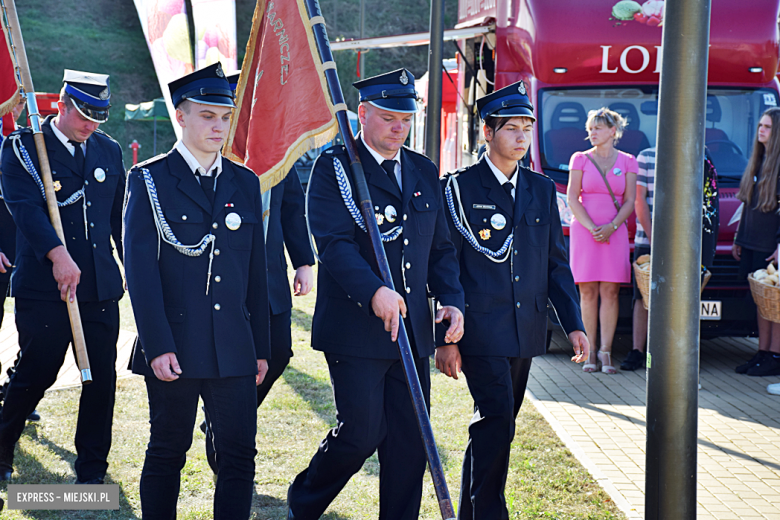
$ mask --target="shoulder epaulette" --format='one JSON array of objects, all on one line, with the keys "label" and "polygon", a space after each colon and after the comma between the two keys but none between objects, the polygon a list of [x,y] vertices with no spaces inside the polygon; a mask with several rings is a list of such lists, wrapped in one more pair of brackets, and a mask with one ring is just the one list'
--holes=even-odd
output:
[{"label": "shoulder epaulette", "polygon": [[335,145],[323,151],[322,153],[330,155],[343,155],[347,154],[346,147],[343,145]]},{"label": "shoulder epaulette", "polygon": [[406,151],[412,154],[421,158],[423,158],[428,161],[430,161],[430,160],[426,155],[411,148],[407,146],[403,146],[404,151]]},{"label": "shoulder epaulette", "polygon": [[549,176],[544,173],[538,172],[529,168],[528,168],[521,166],[522,169],[526,171],[549,180],[552,182],[555,182]]},{"label": "shoulder epaulette", "polygon": [[97,136],[102,137],[103,137],[116,144],[119,146],[119,143],[111,136],[98,128],[94,132]]},{"label": "shoulder epaulette", "polygon": [[138,163],[131,168],[132,169],[140,168],[145,167],[151,164],[159,161],[166,157],[167,153],[163,153],[157,155],[142,162]]},{"label": "shoulder epaulette", "polygon": [[19,127],[10,134],[8,135],[17,135],[28,134],[32,134],[33,132],[32,128],[28,127]]},{"label": "shoulder epaulette", "polygon": [[251,169],[244,164],[236,160],[227,157],[223,155],[223,160],[225,160],[229,161],[232,165],[237,167],[253,175],[257,175]]}]

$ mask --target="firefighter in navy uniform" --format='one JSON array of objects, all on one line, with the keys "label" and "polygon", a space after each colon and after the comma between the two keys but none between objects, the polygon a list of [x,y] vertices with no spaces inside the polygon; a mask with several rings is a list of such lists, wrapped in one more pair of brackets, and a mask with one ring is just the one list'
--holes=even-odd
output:
[{"label": "firefighter in navy uniform", "polygon": [[93,379],[91,384],[82,387],[75,444],[78,455],[75,464],[77,483],[102,483],[108,467],[107,456],[110,448],[115,386],[116,343],[119,330],[118,302],[124,291],[111,240],[120,244],[122,229],[121,213],[125,183],[125,173],[120,145],[96,128],[107,120],[110,103],[109,77],[105,75],[66,70],[56,116],[47,117],[42,127],[65,236],[67,250],[58,238],[50,222],[40,180],[40,166],[31,129],[24,128],[12,133],[4,143],[2,157],[3,195],[18,227],[15,271],[10,291],[15,298],[16,321],[22,355],[9,384],[0,416],[0,480],[8,479],[13,471],[13,451],[24,427],[26,419],[55,380],[72,338],[65,297],[77,295]]},{"label": "firefighter in navy uniform", "polygon": [[433,324],[426,285],[443,305],[435,319],[449,321],[448,340],[457,341],[462,335],[463,292],[458,279],[457,259],[449,235],[435,165],[425,157],[403,147],[416,107],[413,75],[405,68],[353,84],[361,92],[358,113],[362,128],[357,145],[396,290],[392,291],[382,282],[369,238],[348,187],[354,186],[345,149],[339,146],[326,150],[317,160],[310,178],[308,216],[319,254],[318,291],[312,327],[312,347],[323,352],[328,363],[337,411],[337,425],[326,437],[306,469],[296,477],[288,492],[288,519],[317,520],[367,458],[378,450],[380,466],[380,518],[390,520],[418,519],[426,459],[396,343],[399,315],[403,315],[425,399],[429,403],[430,382],[428,357],[434,352]]},{"label": "firefighter in navy uniform", "polygon": [[192,440],[199,399],[203,399],[217,451],[218,472],[214,500],[214,519],[237,520],[249,518],[253,492],[256,421],[256,387],[265,377],[269,355],[269,308],[260,183],[252,171],[221,156],[234,104],[233,94],[218,62],[169,84],[182,136],[171,151],[138,165],[129,172],[126,198],[124,246],[127,282],[139,334],[132,361],[133,371],[145,377],[150,409],[151,432],[140,483],[141,508],[144,520],[175,518],[182,469]]},{"label": "firefighter in navy uniform", "polygon": [[469,427],[469,438],[464,459],[458,516],[460,520],[508,519],[504,496],[511,442],[514,436],[516,418],[522,402],[533,357],[546,352],[547,304],[551,301],[574,348],[577,362],[587,358],[588,344],[583,327],[576,289],[568,263],[557,205],[555,185],[550,178],[520,166],[518,162],[530,147],[534,120],[533,109],[522,82],[518,82],[477,100],[488,152],[474,165],[443,177],[441,181],[450,231],[460,263],[460,279],[465,291],[465,334],[457,345],[446,345],[443,340],[437,340],[436,367],[455,379],[462,368],[475,404],[475,413]]}]

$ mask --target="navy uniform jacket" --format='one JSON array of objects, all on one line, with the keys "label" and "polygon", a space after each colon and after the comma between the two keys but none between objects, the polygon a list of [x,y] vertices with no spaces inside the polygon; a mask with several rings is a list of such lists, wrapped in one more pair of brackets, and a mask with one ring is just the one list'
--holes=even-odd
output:
[{"label": "navy uniform jacket", "polygon": [[[371,298],[383,284],[374,256],[368,234],[359,228],[346,208],[335,177],[333,159],[338,157],[347,172],[350,182],[354,187],[345,147],[338,146],[329,149],[319,156],[313,169],[309,189],[309,221],[316,243],[321,263],[318,273],[318,292],[312,328],[312,347],[321,351],[366,358],[398,359],[398,351],[383,323],[371,310]],[[463,291],[458,280],[458,265],[445,217],[436,167],[429,159],[406,148],[401,153],[403,200],[398,197],[396,187],[359,138],[358,147],[371,197],[377,213],[384,214],[387,206],[392,205],[397,210],[397,219],[391,223],[385,218],[379,228],[382,233],[403,224],[404,231],[397,240],[384,244],[396,290],[406,298],[410,341],[419,357],[428,356],[434,352],[433,323],[427,298],[429,290],[444,305],[451,305],[463,310]]]},{"label": "navy uniform jacket", "polygon": [[266,242],[267,251],[269,294],[271,314],[276,315],[289,311],[293,305],[287,273],[287,263],[284,251],[285,245],[294,269],[307,265],[314,265],[315,261],[310,244],[305,215],[305,198],[297,172],[293,167],[286,177],[271,190],[269,220]]},{"label": "navy uniform jacket", "polygon": [[[474,165],[444,177],[441,182],[444,188],[450,175],[455,176],[460,188],[461,202],[470,226],[479,244],[493,251],[499,250],[510,233],[514,230],[514,240],[509,259],[502,263],[495,263],[472,247],[456,229],[448,207],[447,219],[460,262],[460,279],[465,291],[466,301],[464,336],[458,344],[462,355],[521,357],[526,358],[544,354],[546,350],[547,304],[549,298],[556,310],[565,333],[584,329],[576,290],[568,262],[557,205],[555,185],[551,179],[520,166],[514,204],[511,196],[506,193],[484,158]],[[501,214],[507,223],[503,229],[497,230],[491,223],[491,217]],[[489,229],[489,238],[483,239],[479,233]],[[460,216],[456,200],[453,196],[457,216]]]},{"label": "navy uniform jacket", "polygon": [[[0,252],[4,253],[10,262],[14,265],[15,252],[16,230],[16,226],[11,215],[0,195]],[[6,273],[0,273],[0,283],[7,283],[9,280],[14,269],[6,267]],[[1,300],[6,294],[0,294]]]},{"label": "navy uniform jacket", "polygon": [[[64,201],[83,186],[86,194],[87,237],[85,230],[83,199],[60,209],[67,250],[81,271],[77,294],[79,301],[88,302],[120,298],[124,293],[121,274],[113,254],[112,236],[116,245],[121,243],[122,229],[122,207],[125,184],[125,173],[120,145],[101,131],[94,132],[87,141],[84,172],[78,171],[74,157],[54,134],[50,126],[53,116],[49,116],[43,124],[42,129],[55,185],[58,202]],[[12,279],[11,294],[20,298],[60,301],[60,293],[53,275],[51,261],[46,258],[46,254],[61,243],[50,221],[46,203],[38,186],[20,163],[13,150],[12,141],[18,134],[36,169],[41,176],[32,130],[25,128],[13,132],[4,142],[2,156],[2,180],[4,197],[18,228],[16,244],[15,273]],[[100,167],[105,173],[105,180],[98,183],[94,173]]]},{"label": "navy uniform jacket", "polygon": [[[135,373],[155,377],[148,363],[162,354],[175,352],[185,378],[214,378],[252,375],[257,373],[257,360],[270,357],[270,341],[265,250],[262,221],[263,213],[259,181],[251,171],[224,158],[222,171],[217,179],[213,209],[192,171],[176,149],[132,168],[128,176],[124,218],[125,224],[124,244],[126,277],[139,336],[133,356],[132,368]],[[206,291],[210,246],[198,257],[184,255],[165,242],[159,242],[151,205],[141,168],[147,168],[153,177],[163,215],[180,244],[195,245],[210,232],[216,236],[209,295]],[[225,226],[225,216],[236,212],[243,222],[234,232]]]}]

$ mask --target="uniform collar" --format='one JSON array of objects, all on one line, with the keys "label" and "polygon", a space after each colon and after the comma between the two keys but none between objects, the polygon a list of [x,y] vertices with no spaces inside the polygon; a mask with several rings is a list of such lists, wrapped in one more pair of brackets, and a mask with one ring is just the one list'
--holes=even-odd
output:
[{"label": "uniform collar", "polygon": [[203,176],[211,176],[216,169],[215,177],[218,177],[222,170],[222,156],[219,152],[216,159],[212,165],[206,170],[202,167],[198,161],[182,141],[180,140],[176,142],[174,147],[180,154],[190,168],[193,174]]},{"label": "uniform collar", "polygon": [[[365,140],[362,131],[360,137],[367,150],[376,161],[381,166],[386,159],[372,148]],[[400,166],[401,162],[401,150],[399,149],[395,156],[391,160],[396,161]]]},{"label": "uniform collar", "polygon": [[[73,157],[75,154],[75,147],[69,141],[68,137],[58,129],[55,123],[55,117],[50,121],[50,125],[54,134],[58,139],[66,148]],[[86,141],[81,143],[82,151],[86,157]]]},{"label": "uniform collar", "polygon": [[[491,162],[487,153],[485,152],[484,157],[492,173],[494,174],[500,185],[502,185],[507,182],[507,178],[505,174]],[[508,181],[512,184],[514,190],[517,186],[518,176],[518,166],[516,165],[515,173],[513,175]]]}]

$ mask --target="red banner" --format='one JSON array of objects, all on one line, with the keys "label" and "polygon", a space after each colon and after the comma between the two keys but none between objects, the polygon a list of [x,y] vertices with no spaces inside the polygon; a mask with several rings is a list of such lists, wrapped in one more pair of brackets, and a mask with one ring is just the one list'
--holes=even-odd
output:
[{"label": "red banner", "polygon": [[263,192],[270,189],[284,178],[297,159],[308,150],[322,146],[334,138],[338,129],[315,41],[302,0],[259,0],[254,14],[251,32],[237,90],[237,109],[234,113],[227,145],[224,152],[230,158],[244,163],[260,177]]},{"label": "red banner", "polygon": [[10,37],[4,16],[0,16],[2,20],[2,25],[4,40],[0,45],[0,117],[8,114],[18,104],[19,100],[20,85],[10,45]]}]

